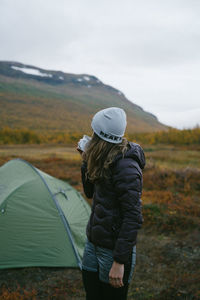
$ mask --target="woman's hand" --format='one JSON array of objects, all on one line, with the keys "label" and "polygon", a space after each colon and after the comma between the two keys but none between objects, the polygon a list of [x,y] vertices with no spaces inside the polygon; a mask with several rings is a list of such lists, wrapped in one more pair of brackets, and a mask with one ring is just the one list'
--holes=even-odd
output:
[{"label": "woman's hand", "polygon": [[114,261],[110,270],[109,275],[109,281],[112,286],[116,288],[122,287],[123,285],[124,266],[124,264],[120,264]]},{"label": "woman's hand", "polygon": [[83,160],[87,159],[86,158],[86,155],[84,151],[83,151],[79,148],[77,147],[76,149],[80,154]]}]

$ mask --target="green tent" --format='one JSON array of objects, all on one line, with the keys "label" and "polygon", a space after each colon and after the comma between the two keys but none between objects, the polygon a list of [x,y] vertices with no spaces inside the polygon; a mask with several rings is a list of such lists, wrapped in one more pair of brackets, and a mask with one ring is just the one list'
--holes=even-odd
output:
[{"label": "green tent", "polygon": [[78,191],[73,188],[67,183],[57,179],[39,170],[26,161],[19,159],[14,159],[0,167],[0,269],[33,266],[68,267],[81,267],[81,260],[83,253],[83,249],[86,237],[85,232],[86,225],[90,214],[90,207]]}]

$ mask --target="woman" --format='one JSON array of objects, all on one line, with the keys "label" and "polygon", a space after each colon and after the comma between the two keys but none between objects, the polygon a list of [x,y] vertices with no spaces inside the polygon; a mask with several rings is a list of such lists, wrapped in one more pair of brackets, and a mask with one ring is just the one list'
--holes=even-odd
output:
[{"label": "woman", "polygon": [[83,161],[81,169],[83,186],[86,196],[93,199],[91,214],[87,227],[87,240],[84,253],[82,265],[82,271],[83,281],[86,292],[86,300],[107,300],[127,299],[128,286],[131,279],[135,263],[136,255],[136,244],[137,232],[142,223],[141,205],[142,179],[142,170],[145,165],[145,158],[142,148],[137,144],[129,142],[123,137],[126,129],[126,115],[123,109],[112,107],[97,112],[94,116],[91,125],[94,132],[91,140],[87,143],[85,152],[80,151],[83,157]]}]

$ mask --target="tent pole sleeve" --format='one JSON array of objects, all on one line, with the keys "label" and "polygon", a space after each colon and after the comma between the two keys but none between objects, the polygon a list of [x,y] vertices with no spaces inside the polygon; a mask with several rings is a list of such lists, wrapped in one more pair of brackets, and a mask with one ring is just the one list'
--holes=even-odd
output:
[{"label": "tent pole sleeve", "polygon": [[64,224],[66,230],[70,239],[74,252],[76,257],[79,268],[82,269],[82,266],[80,257],[75,247],[72,235],[71,233],[69,224],[66,218],[63,213],[61,208],[57,200],[53,197],[55,203],[61,217]]}]

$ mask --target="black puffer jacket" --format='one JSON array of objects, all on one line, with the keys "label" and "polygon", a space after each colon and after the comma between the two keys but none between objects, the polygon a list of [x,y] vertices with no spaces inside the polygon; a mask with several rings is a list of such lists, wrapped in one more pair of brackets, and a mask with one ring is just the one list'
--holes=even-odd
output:
[{"label": "black puffer jacket", "polygon": [[124,159],[121,154],[116,156],[110,168],[111,174],[112,174],[110,179],[100,183],[92,184],[87,178],[87,163],[83,162],[81,170],[82,174],[82,179],[84,191],[88,198],[93,198],[92,211],[87,227],[87,237],[95,245],[110,249],[113,249],[114,260],[122,264],[128,262],[131,256],[132,251],[132,247],[136,244],[137,232],[141,226],[143,221],[141,211],[142,176],[142,170],[145,165],[145,157],[142,148],[137,144],[129,142],[129,148],[124,157]]}]

